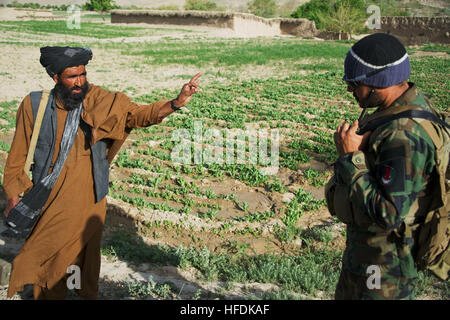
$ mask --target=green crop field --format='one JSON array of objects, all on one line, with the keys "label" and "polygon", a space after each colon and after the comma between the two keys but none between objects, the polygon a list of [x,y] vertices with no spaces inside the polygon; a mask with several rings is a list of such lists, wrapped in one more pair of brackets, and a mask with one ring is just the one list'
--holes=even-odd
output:
[{"label": "green crop field", "polygon": [[[109,204],[102,253],[107,259],[126,261],[133,265],[148,263],[157,266],[173,266],[186,270],[194,270],[199,281],[224,283],[219,291],[199,291],[188,299],[211,298],[225,299],[239,285],[251,283],[272,284],[273,288],[258,294],[249,289],[239,296],[245,299],[332,299],[340,268],[340,261],[345,245],[345,226],[328,214],[324,198],[324,186],[332,174],[332,165],[337,157],[332,133],[343,120],[350,122],[358,118],[360,110],[342,80],[344,58],[353,41],[322,41],[292,37],[257,38],[250,39],[214,37],[203,31],[145,26],[118,26],[96,22],[85,22],[79,30],[66,29],[63,21],[0,21],[0,51],[16,66],[0,71],[1,83],[20,82],[16,92],[0,100],[0,159],[1,175],[14,133],[15,113],[20,102],[28,93],[31,79],[46,79],[38,60],[38,48],[45,45],[75,45],[92,47],[95,59],[87,66],[88,78],[95,77],[95,84],[128,94],[134,102],[144,105],[158,100],[175,98],[183,84],[198,71],[203,72],[201,89],[188,106],[156,126],[134,130],[111,166]],[[449,46],[428,44],[409,48],[412,67],[411,78],[439,109],[447,111],[450,98],[450,74]],[[179,298],[181,289],[152,281],[139,283],[122,283],[116,297],[131,296],[141,299],[150,294],[166,299]],[[421,273],[416,285],[416,294],[419,299],[450,299],[450,287],[426,273]],[[182,163],[173,162],[175,150],[185,152]],[[21,78],[21,72],[27,72],[27,78]]]}]

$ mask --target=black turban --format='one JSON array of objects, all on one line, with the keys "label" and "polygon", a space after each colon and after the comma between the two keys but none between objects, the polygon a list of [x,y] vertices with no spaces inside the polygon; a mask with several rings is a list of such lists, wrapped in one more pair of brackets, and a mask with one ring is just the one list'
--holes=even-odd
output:
[{"label": "black turban", "polygon": [[91,60],[93,55],[91,49],[87,47],[82,48],[78,47],[51,47],[47,46],[40,49],[41,53],[40,62],[52,79],[54,75],[62,72],[65,68],[88,64],[89,60]]}]

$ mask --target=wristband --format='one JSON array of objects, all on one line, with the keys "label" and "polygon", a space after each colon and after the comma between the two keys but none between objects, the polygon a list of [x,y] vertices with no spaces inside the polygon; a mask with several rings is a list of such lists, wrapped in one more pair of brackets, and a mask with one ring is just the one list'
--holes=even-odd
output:
[{"label": "wristband", "polygon": [[170,101],[171,107],[174,111],[177,111],[181,109],[183,107],[176,107],[174,104],[174,100],[172,100]]}]

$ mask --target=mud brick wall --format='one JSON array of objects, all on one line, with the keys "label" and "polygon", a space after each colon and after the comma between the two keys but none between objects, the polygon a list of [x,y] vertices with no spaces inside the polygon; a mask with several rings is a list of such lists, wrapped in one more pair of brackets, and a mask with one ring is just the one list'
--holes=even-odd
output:
[{"label": "mud brick wall", "polygon": [[[111,23],[145,23],[159,25],[204,26],[229,29],[237,35],[246,36],[275,36],[284,34],[305,37],[316,37],[328,40],[348,40],[351,35],[344,33],[336,33],[317,30],[313,21],[305,19],[292,19],[282,18],[266,19],[251,14],[227,12],[183,11],[137,10],[111,10]],[[397,37],[406,45],[420,44],[425,42],[442,43],[450,43],[450,17],[381,17],[381,29],[376,29],[371,32],[383,32],[391,34]]]},{"label": "mud brick wall", "polygon": [[280,28],[281,34],[285,34],[306,37],[311,37],[316,36],[317,30],[314,22],[304,18],[298,19],[291,19],[286,18],[282,19],[277,19],[280,23]]},{"label": "mud brick wall", "polygon": [[215,14],[193,11],[180,12],[178,11],[164,11],[142,10],[111,10],[111,23],[143,23],[165,25],[178,25],[201,26],[208,26],[220,28],[232,28],[232,14],[222,13]]},{"label": "mud brick wall", "polygon": [[201,26],[205,26],[219,28],[224,28],[232,30],[235,34],[245,36],[275,36],[283,34],[288,34],[300,36],[314,36],[316,32],[315,23],[306,19],[282,19],[278,18],[272,19],[266,19],[251,14],[226,12],[184,11],[136,10],[111,10],[111,23],[139,23],[176,25]]},{"label": "mud brick wall", "polygon": [[450,44],[450,17],[381,17],[381,29],[375,30],[373,32],[383,32],[391,34],[395,36],[406,45],[416,45],[427,42]]}]

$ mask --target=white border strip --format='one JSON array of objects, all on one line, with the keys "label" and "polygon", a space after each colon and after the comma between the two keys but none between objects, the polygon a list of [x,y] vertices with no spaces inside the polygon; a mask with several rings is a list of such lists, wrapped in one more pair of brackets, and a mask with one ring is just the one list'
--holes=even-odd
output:
[{"label": "white border strip", "polygon": [[350,52],[353,57],[358,61],[364,65],[371,68],[376,69],[381,69],[386,67],[390,67],[401,64],[402,62],[408,58],[408,54],[406,52],[405,55],[403,57],[396,61],[383,66],[376,66],[368,63],[363,60],[351,49],[350,48]]}]

